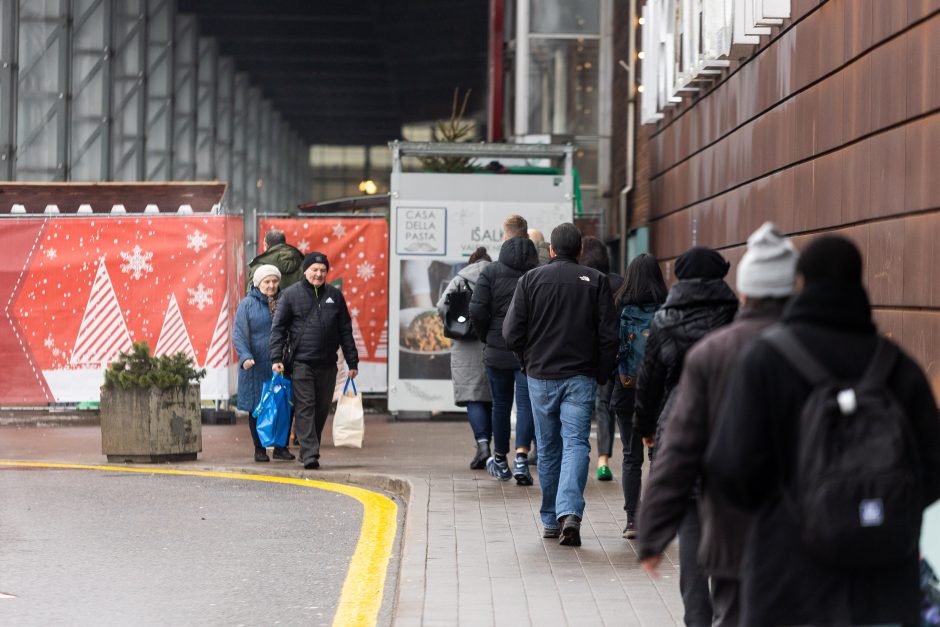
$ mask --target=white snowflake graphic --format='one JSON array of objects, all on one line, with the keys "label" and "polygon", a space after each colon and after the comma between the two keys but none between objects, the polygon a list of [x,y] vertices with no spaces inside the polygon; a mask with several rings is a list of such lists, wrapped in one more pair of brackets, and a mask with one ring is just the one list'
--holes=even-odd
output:
[{"label": "white snowflake graphic", "polygon": [[308,241],[304,239],[299,241],[297,247],[302,253],[306,254],[309,249],[310,249],[310,245]]},{"label": "white snowflake graphic", "polygon": [[54,248],[46,248],[43,252],[47,258],[51,260],[56,258],[57,256],[57,250]]},{"label": "white snowflake graphic", "polygon": [[186,236],[188,241],[186,247],[191,249],[197,253],[203,248],[208,248],[207,239],[208,235],[197,230]]},{"label": "white snowflake graphic", "polygon": [[153,256],[153,252],[144,252],[139,245],[135,245],[131,253],[121,252],[120,255],[127,263],[121,265],[121,272],[131,274],[134,279],[138,280],[147,273],[153,272],[153,266],[149,263]]},{"label": "white snowflake graphic", "polygon": [[345,228],[342,224],[338,223],[333,227],[333,236],[339,238],[345,236],[346,232]]},{"label": "white snowflake graphic", "polygon": [[55,340],[51,334],[43,341],[43,346],[44,344],[45,348],[50,349],[54,348],[55,344]]},{"label": "white snowflake graphic", "polygon": [[201,311],[208,305],[213,305],[212,291],[208,289],[200,282],[196,288],[187,288],[190,298],[187,300],[188,304],[195,306]]},{"label": "white snowflake graphic", "polygon": [[365,261],[357,266],[357,274],[358,278],[362,279],[367,281],[375,276],[375,266],[369,262]]},{"label": "white snowflake graphic", "polygon": [[353,308],[350,313],[352,318],[358,318],[359,314],[359,312],[358,308]]}]

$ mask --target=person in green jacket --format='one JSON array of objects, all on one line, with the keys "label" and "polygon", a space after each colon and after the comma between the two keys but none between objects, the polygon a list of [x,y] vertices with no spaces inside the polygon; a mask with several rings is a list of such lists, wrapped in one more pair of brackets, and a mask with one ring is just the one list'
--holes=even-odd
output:
[{"label": "person in green jacket", "polygon": [[299,281],[303,276],[302,266],[304,255],[296,248],[286,243],[286,238],[283,231],[272,229],[266,233],[264,240],[265,244],[265,251],[250,262],[248,269],[248,291],[252,286],[251,278],[258,267],[268,264],[277,267],[281,274],[280,286],[282,290]]}]

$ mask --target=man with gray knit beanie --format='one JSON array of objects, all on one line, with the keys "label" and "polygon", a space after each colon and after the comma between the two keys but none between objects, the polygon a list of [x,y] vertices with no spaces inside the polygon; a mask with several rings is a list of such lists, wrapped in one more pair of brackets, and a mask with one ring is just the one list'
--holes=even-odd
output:
[{"label": "man with gray knit beanie", "polygon": [[[782,314],[784,305],[794,290],[797,255],[793,244],[768,221],[748,238],[747,249],[737,268],[737,288],[741,307],[734,322],[707,335],[687,353],[677,391],[677,398],[667,419],[662,441],[639,509],[639,555],[644,568],[653,575],[665,549],[675,536],[700,481],[700,474],[710,437],[715,428],[728,374],[743,349]],[[726,627],[739,624],[739,579],[743,542],[751,523],[749,516],[709,491],[706,476],[699,497],[702,532],[698,555],[699,564],[709,578],[714,625]]]}]

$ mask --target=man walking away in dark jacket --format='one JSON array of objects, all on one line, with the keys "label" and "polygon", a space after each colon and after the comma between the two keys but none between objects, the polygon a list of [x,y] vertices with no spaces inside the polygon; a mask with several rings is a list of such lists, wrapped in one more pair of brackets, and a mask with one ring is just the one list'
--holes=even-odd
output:
[{"label": "man walking away in dark jacket", "polygon": [[[780,234],[772,223],[766,223],[749,237],[747,250],[737,268],[737,285],[741,308],[734,322],[709,334],[692,348],[686,356],[674,403],[666,420],[655,463],[652,467],[640,514],[639,556],[645,569],[654,577],[663,552],[676,534],[700,476],[709,440],[714,430],[729,373],[742,350],[779,318],[794,288],[796,252],[791,242]],[[723,500],[710,489],[706,475],[700,497],[702,537],[698,553],[698,562],[709,577],[714,627],[738,627],[740,619],[739,594],[742,545],[750,530],[750,516]]]},{"label": "man walking away in dark jacket", "polygon": [[[601,481],[610,481],[614,478],[609,466],[609,459],[612,454],[615,418],[611,408],[611,400],[615,383],[613,375],[608,382],[598,386],[593,417],[596,419],[598,456],[597,479]],[[586,267],[592,268],[606,275],[612,296],[617,293],[624,281],[623,277],[610,271],[610,260],[608,248],[602,241],[597,238],[589,236],[583,238],[583,249],[579,262]]]},{"label": "man walking away in dark jacket", "polygon": [[300,281],[304,275],[302,266],[305,256],[296,248],[287,244],[284,232],[275,228],[266,233],[264,240],[265,244],[265,251],[257,256],[249,263],[248,277],[248,290],[252,285],[251,279],[255,269],[263,265],[274,265],[281,273],[280,289],[283,290]]},{"label": "man walking away in dark jacket", "polygon": [[[730,265],[718,252],[696,245],[675,259],[675,272],[679,280],[670,290],[665,303],[654,316],[637,380],[635,408],[635,426],[644,443],[653,450],[651,467],[655,466],[656,444],[673,399],[673,393],[678,383],[686,354],[693,344],[710,332],[731,322],[737,310],[737,297],[724,280]],[[680,590],[684,604],[686,626],[709,626],[713,617],[707,581],[696,560],[701,532],[696,501],[692,499],[687,505],[688,510],[679,528],[680,566]],[[638,532],[641,538],[644,530],[638,525]]]},{"label": "man walking away in dark jacket", "polygon": [[300,443],[300,461],[306,469],[319,469],[320,447],[322,432],[328,416],[336,383],[337,367],[337,351],[341,345],[349,370],[349,377],[356,378],[358,366],[358,354],[353,336],[351,319],[347,304],[340,290],[326,283],[329,264],[327,256],[317,251],[306,256],[303,263],[304,280],[290,287],[281,294],[273,320],[269,347],[273,371],[279,373],[285,372],[284,357],[285,346],[290,342],[292,375],[292,392],[295,415],[295,431]]},{"label": "man walking away in dark jacket", "polygon": [[[502,335],[503,322],[519,278],[537,265],[537,255],[534,245],[528,238],[526,219],[517,215],[510,215],[503,224],[504,240],[497,261],[487,265],[480,274],[471,298],[470,309],[471,322],[477,335],[484,342],[483,359],[491,389],[494,454],[486,463],[486,469],[489,474],[503,482],[515,477],[518,486],[531,486],[533,482],[528,466],[528,454],[535,432],[527,384],[518,359],[507,347]],[[516,432],[516,455],[511,463],[507,458],[510,448],[511,422],[510,418],[514,397],[517,409]]]},{"label": "man walking away in dark jacket", "polygon": [[[824,559],[809,550],[802,532],[795,482],[806,461],[797,466],[797,444],[815,441],[801,436],[799,425],[803,408],[813,389],[804,372],[789,363],[765,334],[743,352],[731,374],[716,429],[707,451],[705,469],[709,488],[754,515],[753,529],[744,546],[741,599],[743,626],[920,624],[918,530],[910,538],[910,553],[862,567]],[[940,418],[931,389],[922,369],[906,354],[877,333],[862,280],[862,259],[854,244],[839,236],[822,236],[803,250],[796,268],[805,285],[786,308],[777,332],[787,333],[834,380],[848,387],[862,378],[877,350],[888,348],[892,360],[880,363],[886,388],[900,408],[902,416],[885,412],[885,433],[890,420],[905,420],[908,430],[906,458],[912,469],[923,509],[940,497]],[[873,509],[861,506],[845,519],[828,521],[832,525],[879,526],[877,503]],[[839,395],[836,411],[851,412],[843,395],[853,388],[846,387]],[[877,434],[868,435],[873,444]]]},{"label": "man walking away in dark jacket", "polygon": [[509,348],[522,356],[536,422],[540,485],[542,492],[541,518],[544,527],[543,538],[560,538],[561,545],[580,546],[580,528],[584,507],[583,495],[589,467],[591,417],[597,385],[606,383],[612,372],[618,348],[618,323],[607,279],[602,273],[578,264],[582,240],[580,231],[570,222],[555,227],[551,236],[552,262],[529,272],[518,283],[503,325],[503,335]]}]

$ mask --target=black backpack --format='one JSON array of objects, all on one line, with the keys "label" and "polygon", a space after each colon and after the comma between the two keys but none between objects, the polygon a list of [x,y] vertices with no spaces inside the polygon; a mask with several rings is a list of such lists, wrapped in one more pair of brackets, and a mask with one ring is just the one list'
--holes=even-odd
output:
[{"label": "black backpack", "polygon": [[445,297],[442,316],[444,336],[453,339],[463,339],[475,337],[470,320],[469,313],[472,291],[466,279],[456,284],[455,289]]},{"label": "black backpack", "polygon": [[923,501],[917,455],[909,420],[903,408],[887,386],[887,380],[897,361],[899,352],[896,346],[884,338],[879,338],[876,350],[861,379],[853,382],[837,381],[788,328],[777,326],[762,336],[814,387],[800,412],[793,484],[791,490],[783,489],[784,502],[794,510],[800,525],[804,545],[820,560],[833,565],[855,567],[892,563],[917,554]]}]

